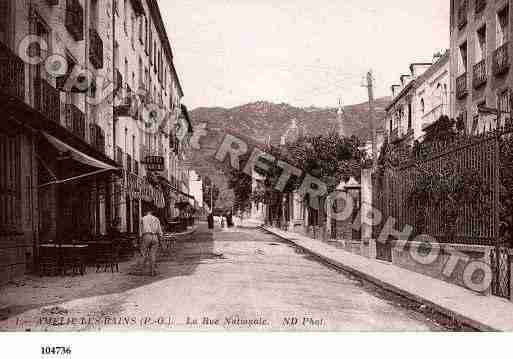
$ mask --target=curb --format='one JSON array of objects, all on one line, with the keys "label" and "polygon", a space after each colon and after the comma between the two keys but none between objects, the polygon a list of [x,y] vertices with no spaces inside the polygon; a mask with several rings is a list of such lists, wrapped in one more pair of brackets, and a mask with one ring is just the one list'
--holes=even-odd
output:
[{"label": "curb", "polygon": [[259,228],[273,235],[282,239],[296,247],[300,248],[309,254],[323,262],[331,266],[342,270],[354,275],[379,287],[386,290],[402,296],[419,304],[425,305],[429,308],[478,331],[493,332],[501,332],[502,330],[494,328],[475,320],[460,313],[456,312],[441,305],[407,291],[399,287],[379,279],[366,273],[332,259],[319,254],[297,243],[293,240],[276,233],[261,225]]}]

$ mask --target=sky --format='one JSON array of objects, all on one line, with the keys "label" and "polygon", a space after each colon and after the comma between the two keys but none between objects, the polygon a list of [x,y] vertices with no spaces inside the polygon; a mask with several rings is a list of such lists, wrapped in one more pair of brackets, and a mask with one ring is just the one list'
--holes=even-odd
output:
[{"label": "sky", "polygon": [[209,106],[232,107],[260,100],[301,106],[336,107],[340,97],[345,105],[367,101],[367,89],[363,86],[366,73],[372,69],[375,85],[375,97],[390,96],[390,85],[398,82],[400,74],[409,73],[409,64],[413,62],[431,62],[434,53],[449,47],[449,0],[413,1],[409,0],[158,0],[174,54],[174,61],[185,95],[183,101],[190,109]]}]

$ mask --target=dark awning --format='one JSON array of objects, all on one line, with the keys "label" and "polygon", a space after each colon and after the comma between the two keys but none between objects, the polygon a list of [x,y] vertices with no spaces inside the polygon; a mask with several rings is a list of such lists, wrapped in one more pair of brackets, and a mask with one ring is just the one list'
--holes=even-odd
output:
[{"label": "dark awning", "polygon": [[42,131],[51,136],[82,153],[97,160],[114,167],[118,167],[117,163],[105,154],[97,150],[83,139],[73,134],[59,123],[52,121],[44,114],[31,107],[23,101],[13,96],[8,95],[0,91],[0,111],[5,117],[6,121],[13,121],[19,125],[28,127],[35,130]]}]

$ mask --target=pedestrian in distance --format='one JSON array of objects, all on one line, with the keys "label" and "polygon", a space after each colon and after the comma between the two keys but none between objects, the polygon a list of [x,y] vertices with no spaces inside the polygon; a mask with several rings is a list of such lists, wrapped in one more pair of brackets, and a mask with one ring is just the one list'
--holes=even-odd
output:
[{"label": "pedestrian in distance", "polygon": [[207,217],[208,227],[209,229],[213,229],[214,227],[214,217],[212,212],[210,212]]},{"label": "pedestrian in distance", "polygon": [[163,233],[160,221],[157,217],[153,215],[153,212],[150,208],[142,219],[142,242],[141,246],[142,264],[140,260],[137,266],[140,266],[143,274],[146,266],[146,262],[150,261],[150,275],[153,276],[157,275],[156,264],[158,249],[161,245],[161,240]]}]

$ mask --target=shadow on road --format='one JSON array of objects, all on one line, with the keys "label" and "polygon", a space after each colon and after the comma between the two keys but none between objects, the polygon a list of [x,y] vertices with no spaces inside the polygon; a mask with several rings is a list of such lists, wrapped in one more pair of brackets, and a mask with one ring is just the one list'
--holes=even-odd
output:
[{"label": "shadow on road", "polygon": [[175,245],[175,249],[170,257],[159,259],[158,264],[159,275],[154,277],[130,274],[136,266],[137,258],[121,264],[119,273],[96,273],[94,268],[89,268],[86,276],[62,277],[46,277],[30,276],[6,286],[0,289],[0,322],[19,315],[30,310],[51,306],[56,307],[63,303],[78,299],[115,294],[119,294],[154,283],[172,278],[192,275],[204,259],[220,258],[214,251],[214,235],[201,223],[199,228],[192,238],[181,240]]}]

